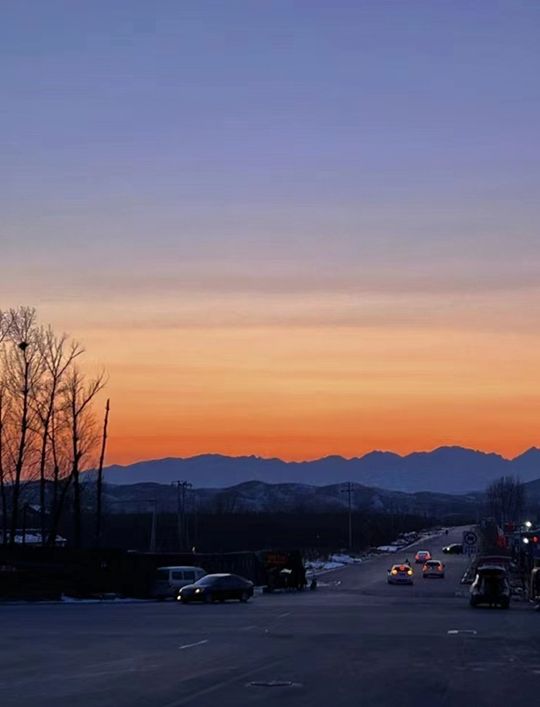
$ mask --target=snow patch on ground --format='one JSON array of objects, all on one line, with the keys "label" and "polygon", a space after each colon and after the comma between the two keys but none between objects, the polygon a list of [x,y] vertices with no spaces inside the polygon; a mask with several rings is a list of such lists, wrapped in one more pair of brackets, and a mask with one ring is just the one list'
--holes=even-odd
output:
[{"label": "snow patch on ground", "polygon": [[331,562],[335,562],[340,563],[344,565],[353,564],[357,564],[362,563],[363,559],[359,557],[354,557],[350,555],[346,554],[332,554],[329,559]]}]

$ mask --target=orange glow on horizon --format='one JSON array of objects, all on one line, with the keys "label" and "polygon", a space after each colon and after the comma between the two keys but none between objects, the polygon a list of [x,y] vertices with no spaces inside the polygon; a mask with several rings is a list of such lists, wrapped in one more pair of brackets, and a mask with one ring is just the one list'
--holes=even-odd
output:
[{"label": "orange glow on horizon", "polygon": [[161,331],[155,357],[152,353],[154,340],[135,332],[123,333],[122,344],[108,350],[110,381],[108,393],[112,402],[111,431],[107,463],[128,463],[144,459],[214,453],[279,457],[285,460],[304,460],[337,454],[346,457],[360,456],[375,449],[403,454],[449,445],[459,445],[512,457],[534,445],[538,439],[536,416],[540,400],[534,391],[540,389],[536,338],[526,335],[517,340],[494,333],[414,329],[401,331],[398,347],[395,331],[342,329],[334,331],[323,328],[306,330],[290,329],[282,331],[266,328],[239,330]]}]

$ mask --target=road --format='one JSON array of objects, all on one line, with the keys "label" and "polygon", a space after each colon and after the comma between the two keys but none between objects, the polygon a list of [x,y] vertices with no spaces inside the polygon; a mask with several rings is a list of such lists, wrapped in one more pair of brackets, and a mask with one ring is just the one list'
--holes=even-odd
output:
[{"label": "road", "polygon": [[[177,603],[1,605],[0,610],[0,706],[7,707],[179,707],[183,705],[256,706],[273,707],[278,704],[317,707],[391,706],[508,707],[537,704],[540,691],[540,616],[523,603],[513,603],[511,610],[470,609],[459,580],[465,566],[464,557],[447,557],[447,577],[443,580],[417,578],[414,587],[386,585],[386,570],[392,560],[387,556],[323,575],[317,592],[257,596],[249,604],[181,605]],[[442,544],[459,539],[457,532],[421,543],[439,557]],[[414,548],[394,558],[399,561],[412,556]]]}]

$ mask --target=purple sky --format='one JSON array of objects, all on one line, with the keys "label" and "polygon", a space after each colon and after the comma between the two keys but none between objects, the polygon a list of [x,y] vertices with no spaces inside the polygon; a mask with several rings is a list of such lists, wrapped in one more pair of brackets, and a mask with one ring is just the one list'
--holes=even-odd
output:
[{"label": "purple sky", "polygon": [[[539,241],[540,3],[534,1],[275,1],[104,1],[5,0],[0,24],[1,138],[1,304],[34,303],[46,319],[84,339],[99,360],[115,372],[124,351],[108,332],[125,331],[133,358],[143,361],[149,352],[134,332],[151,329],[156,340],[173,329],[180,340],[205,325],[224,328],[225,349],[232,361],[239,329],[263,326],[269,341],[294,341],[306,328],[353,329],[361,341],[375,328],[390,342],[421,328],[436,342],[450,330],[465,338],[475,331],[529,338],[538,328]],[[539,355],[538,340],[515,339],[513,351]],[[471,348],[485,353],[492,341],[472,341]],[[299,339],[289,354],[302,358]],[[365,353],[383,361],[385,349]],[[430,385],[446,380],[443,374],[439,369]],[[495,382],[502,373],[498,367],[490,369]],[[358,353],[341,351],[346,362]],[[406,360],[419,352],[402,351]],[[431,345],[418,344],[424,355]]]}]

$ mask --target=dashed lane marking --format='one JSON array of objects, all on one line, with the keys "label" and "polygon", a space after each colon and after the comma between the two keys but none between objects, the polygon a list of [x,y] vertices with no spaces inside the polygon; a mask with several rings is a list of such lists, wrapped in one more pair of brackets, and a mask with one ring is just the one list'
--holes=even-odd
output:
[{"label": "dashed lane marking", "polygon": [[191,648],[202,645],[208,643],[208,639],[205,639],[194,643],[186,644],[179,646],[179,650],[183,650]]}]

